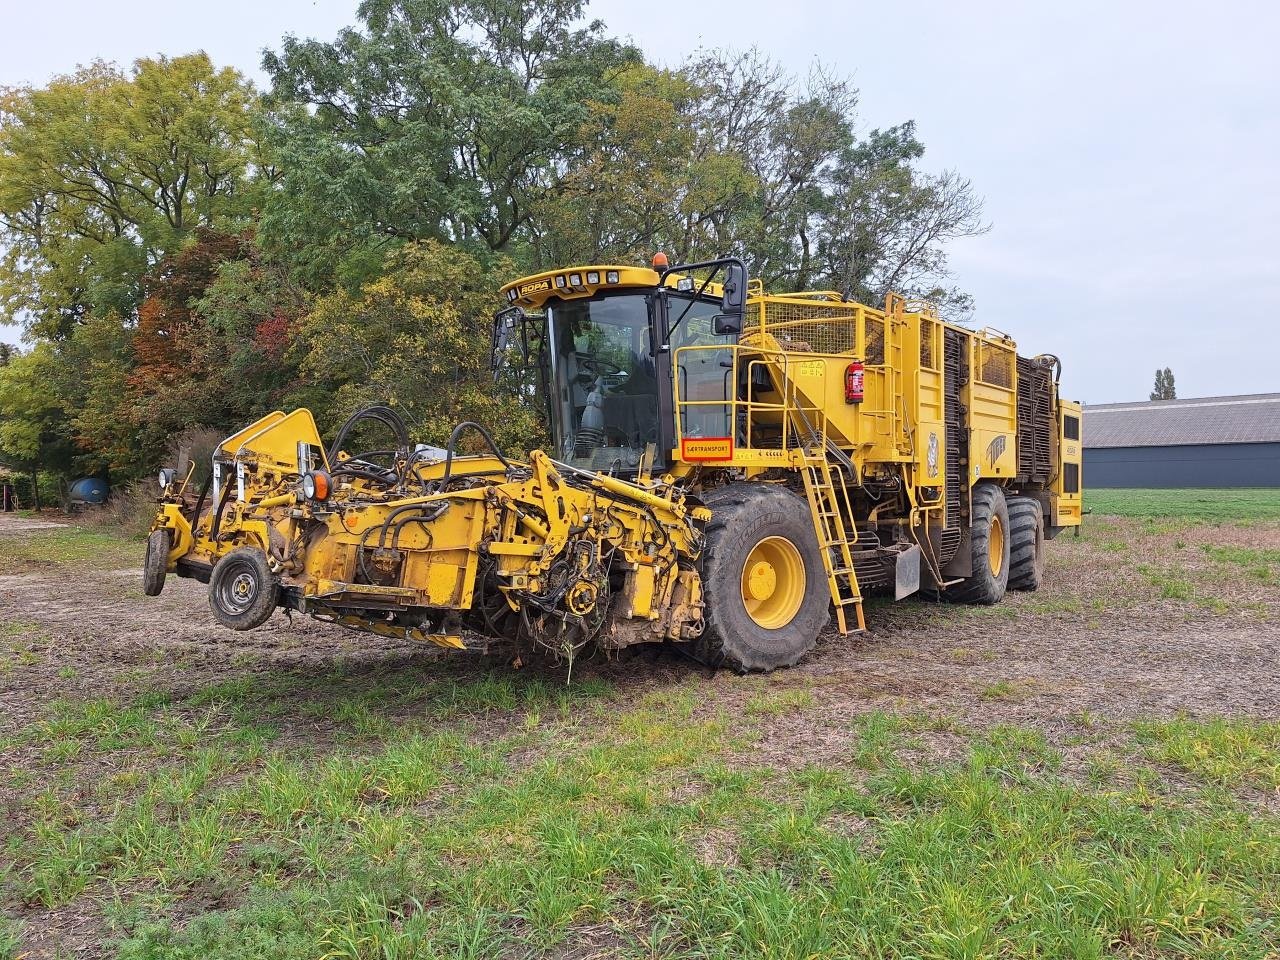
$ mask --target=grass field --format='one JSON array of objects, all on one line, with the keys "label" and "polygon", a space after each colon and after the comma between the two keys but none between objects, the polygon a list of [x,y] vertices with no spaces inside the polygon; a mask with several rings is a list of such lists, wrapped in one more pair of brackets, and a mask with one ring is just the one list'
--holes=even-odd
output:
[{"label": "grass field", "polygon": [[1226,522],[1244,522],[1256,520],[1280,520],[1280,488],[1207,489],[1085,489],[1085,505],[1094,515],[1111,515],[1142,518],[1174,518]]},{"label": "grass field", "polygon": [[[1280,617],[1280,523],[1225,507],[1227,492],[1202,519],[1088,517],[1085,536],[1050,543],[1050,586],[993,608],[877,603],[869,616],[876,634],[852,648],[824,644],[811,668],[743,678],[667,663],[576,667],[572,684],[560,672],[400,653],[354,659],[345,645],[302,659],[296,644],[346,643],[307,633],[205,634],[164,646],[206,615],[198,584],[155,607],[122,597],[121,565],[136,561],[137,544],[71,528],[0,540],[0,573],[35,572],[20,588],[45,601],[79,583],[83,618],[11,606],[0,630],[0,690],[37,693],[21,723],[0,723],[0,958],[78,956],[133,960],[498,958],[778,958],[1276,958],[1280,951],[1280,699],[1261,666],[1275,661],[1260,639]],[[1118,509],[1166,509],[1144,491],[1102,491]]]},{"label": "grass field", "polygon": [[[343,677],[334,676],[331,701],[234,681],[175,701],[57,703],[43,723],[10,742],[55,780],[28,798],[32,819],[23,842],[10,838],[11,887],[20,899],[57,909],[92,889],[108,893],[103,912],[122,937],[120,956],[142,958],[607,956],[646,957],[1070,957],[1135,956],[1264,957],[1280,943],[1274,924],[1280,905],[1280,822],[1253,817],[1232,790],[1280,787],[1280,723],[1149,721],[1122,732],[1131,761],[1085,717],[1075,735],[1083,743],[1104,739],[1070,770],[1039,730],[1012,725],[966,731],[944,717],[872,711],[851,721],[856,745],[843,763],[780,771],[740,763],[759,743],[760,730],[740,718],[698,710],[700,678],[629,704],[598,683],[566,688],[495,677],[469,686],[396,684],[361,697],[341,697]],[[281,743],[275,718],[298,709],[337,713],[333,744],[321,752]],[[953,762],[923,766],[899,756],[940,728],[964,745]],[[408,708],[415,719],[392,723],[384,718],[391,707]],[[803,713],[793,696],[775,709]],[[494,722],[507,728],[498,736],[481,735]]]}]

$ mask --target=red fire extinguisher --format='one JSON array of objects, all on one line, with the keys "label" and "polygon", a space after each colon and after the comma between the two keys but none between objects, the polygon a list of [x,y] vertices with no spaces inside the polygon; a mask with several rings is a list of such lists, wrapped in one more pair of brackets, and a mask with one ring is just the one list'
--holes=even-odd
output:
[{"label": "red fire extinguisher", "polygon": [[864,363],[855,361],[848,364],[845,374],[845,401],[850,404],[863,402],[864,396]]}]

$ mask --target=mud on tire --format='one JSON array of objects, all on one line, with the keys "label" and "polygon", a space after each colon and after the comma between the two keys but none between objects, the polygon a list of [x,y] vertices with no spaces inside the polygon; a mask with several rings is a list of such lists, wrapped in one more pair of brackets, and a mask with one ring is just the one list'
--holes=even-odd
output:
[{"label": "mud on tire", "polygon": [[[819,633],[830,620],[830,595],[807,501],[795,493],[776,485],[760,483],[734,483],[713,491],[702,498],[713,514],[708,524],[703,570],[706,630],[697,647],[698,659],[712,665],[725,665],[739,672],[764,671],[792,665],[814,646]],[[769,590],[771,580],[789,594],[775,598]],[[797,579],[792,572],[803,571]]]},{"label": "mud on tire", "polygon": [[1032,497],[1012,497],[1007,500],[1008,507],[1010,540],[1010,554],[1008,584],[1010,590],[1036,591],[1043,581],[1045,568],[1044,549],[1045,533],[1041,503]]},{"label": "mud on tire", "polygon": [[279,585],[268,565],[266,555],[258,548],[245,546],[237,548],[226,555],[214,567],[209,583],[209,603],[215,618],[223,626],[236,630],[248,630],[259,626],[271,617],[277,604]]}]

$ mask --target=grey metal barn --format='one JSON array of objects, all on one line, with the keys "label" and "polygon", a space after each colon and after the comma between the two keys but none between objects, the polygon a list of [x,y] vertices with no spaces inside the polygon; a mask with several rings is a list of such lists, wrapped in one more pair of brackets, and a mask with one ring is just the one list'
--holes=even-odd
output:
[{"label": "grey metal barn", "polygon": [[1084,487],[1160,487],[1280,487],[1280,393],[1260,394],[1144,402],[1089,405],[1084,410]]}]

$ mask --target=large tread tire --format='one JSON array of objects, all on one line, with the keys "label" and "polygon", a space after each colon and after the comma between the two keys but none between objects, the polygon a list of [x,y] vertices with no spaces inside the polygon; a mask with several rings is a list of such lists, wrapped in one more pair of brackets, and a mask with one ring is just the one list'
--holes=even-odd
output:
[{"label": "large tread tire", "polygon": [[143,587],[145,596],[157,596],[162,592],[166,578],[169,554],[171,549],[171,532],[166,529],[159,529],[151,532],[147,540],[143,568]]},{"label": "large tread tire", "polygon": [[[724,665],[739,672],[766,671],[793,665],[813,647],[830,618],[830,595],[813,521],[805,498],[772,483],[732,483],[707,494],[703,499],[713,514],[708,524],[703,569],[706,630],[697,646],[699,660],[714,666]],[[760,625],[748,611],[743,591],[743,574],[748,559],[757,546],[772,537],[787,541],[797,550],[804,572],[803,593],[793,617],[785,625],[770,629]]]},{"label": "large tread tire", "polygon": [[215,564],[209,583],[209,604],[216,620],[225,627],[240,631],[252,629],[266,622],[274,611],[278,601],[279,583],[270,570],[265,553],[258,548],[245,546],[231,551]]},{"label": "large tread tire", "polygon": [[1012,497],[1007,500],[1009,519],[1010,541],[1009,590],[1036,591],[1044,580],[1045,563],[1044,550],[1045,533],[1042,508],[1039,501],[1030,497]]},{"label": "large tread tire", "polygon": [[[970,526],[970,542],[973,575],[946,592],[947,599],[970,604],[991,605],[1002,601],[1007,590],[1010,567],[1009,513],[1002,488],[994,484],[983,482],[973,487]],[[1003,544],[996,557],[992,557],[991,542],[995,531]]]}]

